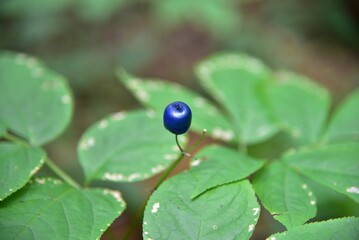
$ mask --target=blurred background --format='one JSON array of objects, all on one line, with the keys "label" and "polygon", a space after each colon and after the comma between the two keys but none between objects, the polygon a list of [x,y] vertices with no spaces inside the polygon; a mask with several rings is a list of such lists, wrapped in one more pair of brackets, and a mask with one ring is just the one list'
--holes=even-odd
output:
[{"label": "blurred background", "polygon": [[[132,95],[117,81],[114,72],[120,66],[136,76],[147,78],[157,78],[176,82],[203,94],[193,72],[194,64],[209,55],[220,51],[243,52],[259,58],[274,69],[287,69],[306,75],[329,89],[333,96],[334,105],[344,98],[348,93],[359,86],[359,0],[328,0],[322,1],[296,0],[118,0],[0,0],[0,49],[24,52],[42,59],[48,67],[66,76],[73,91],[76,103],[72,124],[62,136],[46,147],[52,159],[79,182],[83,182],[83,174],[77,159],[76,148],[79,138],[92,123],[111,113],[141,107]],[[117,239],[123,235],[137,206],[149,192],[156,178],[140,183],[122,184],[95,183],[94,186],[105,186],[121,190],[128,205],[128,210],[111,226],[102,239]],[[318,220],[351,215],[359,215],[359,211],[354,202],[321,186],[315,186],[318,202]],[[258,225],[252,239],[263,239],[273,233],[285,229],[271,218],[269,214],[263,211]],[[51,174],[45,167],[39,174],[47,175]],[[141,239],[141,228],[133,239]],[[185,161],[177,171],[188,166]]]}]

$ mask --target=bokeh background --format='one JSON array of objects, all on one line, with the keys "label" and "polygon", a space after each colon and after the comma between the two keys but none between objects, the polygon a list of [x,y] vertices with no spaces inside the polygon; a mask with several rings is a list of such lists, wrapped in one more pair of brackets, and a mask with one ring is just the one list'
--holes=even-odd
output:
[{"label": "bokeh background", "polygon": [[[212,53],[221,52],[243,52],[259,58],[274,69],[287,69],[306,75],[330,90],[335,105],[351,91],[359,86],[359,0],[324,0],[320,1],[304,0],[53,0],[0,0],[0,49],[24,52],[37,57],[44,61],[50,68],[66,76],[73,91],[76,103],[72,124],[60,138],[47,146],[50,157],[79,182],[83,182],[83,174],[77,159],[76,148],[79,138],[91,124],[108,114],[122,110],[129,110],[141,107],[131,94],[116,80],[115,70],[120,67],[135,75],[146,78],[156,78],[179,83],[204,95],[193,73],[194,64]],[[128,205],[126,212],[118,219],[104,235],[102,239],[118,239],[123,235],[136,208],[150,191],[156,178],[142,183],[122,184],[95,183],[94,186],[105,186],[121,190]],[[359,215],[359,209],[350,199],[316,185],[318,204],[318,220],[351,215]],[[264,210],[252,239],[263,239],[270,234],[284,229],[281,225],[273,220]],[[141,229],[139,228],[133,239],[141,239]],[[52,173],[45,168],[38,174],[48,175]],[[188,167],[185,161],[176,171]],[[191,135],[191,141],[197,136]]]}]

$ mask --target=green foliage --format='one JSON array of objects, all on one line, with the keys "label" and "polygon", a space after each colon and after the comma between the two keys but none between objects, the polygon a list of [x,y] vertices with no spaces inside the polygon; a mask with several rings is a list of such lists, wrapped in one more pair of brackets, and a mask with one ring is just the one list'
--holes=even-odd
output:
[{"label": "green foliage", "polygon": [[287,231],[287,232],[275,234],[267,239],[274,240],[291,240],[310,239],[325,240],[330,239],[351,240],[359,238],[359,218],[343,218],[341,219],[336,219],[323,222],[318,222],[312,223],[297,227]]},{"label": "green foliage", "polygon": [[359,91],[357,90],[348,97],[341,105],[337,110],[334,115],[330,123],[325,135],[325,140],[330,143],[335,142],[343,142],[353,140],[359,141],[359,107],[358,109],[359,103]]},{"label": "green foliage", "polygon": [[328,92],[323,88],[306,78],[289,72],[282,72],[277,74],[274,82],[268,86],[267,91],[268,97],[271,101],[271,106],[276,116],[286,130],[298,144],[310,144],[317,143],[321,137],[322,129],[326,119],[328,111],[330,99]]},{"label": "green foliage", "polygon": [[[264,161],[256,160],[237,151],[219,146],[211,146],[203,149],[201,151],[198,159],[194,159],[191,164],[191,168],[190,172],[198,181],[191,197],[196,197],[207,190],[219,186],[238,181],[249,176],[251,174],[255,172],[263,166]],[[202,157],[205,160],[201,160]]]},{"label": "green foliage", "polygon": [[0,54],[0,122],[3,122],[6,128],[27,139],[31,145],[39,146],[45,144],[57,137],[69,124],[72,114],[73,105],[72,94],[64,77],[46,68],[38,61],[34,58],[21,54],[17,54],[9,52],[5,52]]},{"label": "green foliage", "polygon": [[[177,84],[170,83],[165,81],[157,80],[143,80],[130,75],[123,71],[118,71],[118,76],[121,81],[126,87],[144,106],[149,107],[159,114],[163,112],[168,103],[180,100],[187,103],[191,108],[193,115],[197,117],[192,119],[192,124],[191,129],[199,133],[206,129],[213,138],[220,139],[226,141],[230,141],[234,139],[234,133],[228,121],[225,117],[210,101],[202,97],[198,94]],[[206,112],[202,110],[206,108]]]},{"label": "green foliage", "polygon": [[266,100],[263,91],[263,87],[272,77],[270,70],[263,64],[257,60],[248,56],[231,54],[225,54],[211,57],[200,63],[196,69],[196,72],[202,86],[210,92],[216,99],[228,112],[232,125],[238,136],[243,144],[253,144],[261,142],[271,137],[277,132],[278,128],[269,109],[266,105]]},{"label": "green foliage", "polygon": [[262,203],[269,212],[279,221],[289,229],[295,226],[301,225],[316,215],[316,201],[313,193],[298,174],[289,168],[282,162],[274,162],[261,171],[254,179],[253,186]]},{"label": "green foliage", "polygon": [[24,146],[19,144],[8,143],[0,143],[0,201],[11,194],[24,186],[34,174],[38,171],[45,160],[45,155],[44,151],[39,148],[31,147]]},{"label": "green foliage", "polygon": [[[194,92],[172,83],[157,80],[139,79],[122,70],[117,72],[121,81],[147,109],[131,111],[121,111],[104,118],[87,129],[78,144],[78,156],[85,175],[85,186],[91,186],[93,181],[131,182],[145,180],[165,170],[148,202],[144,213],[143,234],[144,239],[249,239],[255,229],[261,210],[255,194],[270,214],[287,228],[287,232],[275,234],[268,239],[357,239],[359,235],[358,218],[335,219],[325,222],[305,223],[316,216],[317,211],[314,184],[319,183],[348,197],[356,205],[359,201],[359,144],[358,111],[359,95],[358,89],[334,111],[333,117],[329,118],[328,111],[331,99],[327,91],[308,79],[293,73],[276,73],[259,61],[246,55],[222,54],[209,57],[200,63],[195,70],[201,84],[214,99],[208,100]],[[0,142],[0,236],[7,239],[98,239],[115,218],[126,208],[119,192],[107,189],[82,188],[48,158],[45,151],[37,146],[46,144],[57,137],[69,124],[73,106],[72,94],[63,77],[48,69],[34,58],[5,51],[0,56],[0,135],[6,142]],[[203,148],[191,160],[189,169],[161,183],[188,152],[180,154],[173,135],[164,129],[162,121],[162,111],[168,103],[176,100],[185,101],[193,110],[193,131],[200,134],[205,127],[209,135],[224,145],[214,145]],[[277,133],[282,133],[289,139],[290,151],[279,153],[276,159],[259,160],[250,155],[253,146],[259,143],[273,149],[271,140]],[[67,183],[56,179],[32,178],[44,163]],[[180,144],[184,146],[187,142],[187,135],[181,135]],[[248,179],[253,181],[253,187]]]},{"label": "green foliage", "polygon": [[[131,182],[146,179],[162,171],[172,163],[177,158],[179,153],[174,142],[174,136],[168,132],[163,130],[162,120],[152,111],[147,111],[142,110],[130,112],[119,112],[96,123],[86,132],[80,141],[78,148],[78,153],[81,164],[84,170],[87,182],[94,180],[106,180],[120,182]],[[182,138],[182,143],[186,143],[186,137]],[[135,160],[137,164],[133,164]]]},{"label": "green foliage", "polygon": [[234,239],[240,237],[240,239],[247,239],[251,236],[258,218],[260,209],[252,188],[250,184],[247,180],[232,183],[218,187],[194,199],[191,199],[191,194],[195,189],[197,184],[197,179],[189,172],[185,172],[174,177],[165,182],[151,197],[148,202],[146,207],[143,225],[143,239],[149,239]]},{"label": "green foliage", "polygon": [[111,222],[124,210],[125,204],[122,199],[119,192],[105,189],[93,189],[77,190],[58,180],[41,178],[43,179],[36,179],[25,187],[4,201],[0,210],[0,230],[2,238],[7,239],[98,239]]}]

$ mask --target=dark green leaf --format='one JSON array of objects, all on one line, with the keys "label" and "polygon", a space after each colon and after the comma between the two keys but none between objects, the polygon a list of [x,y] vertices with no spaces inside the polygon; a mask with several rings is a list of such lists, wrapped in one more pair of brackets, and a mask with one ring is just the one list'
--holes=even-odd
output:
[{"label": "dark green leaf", "polygon": [[[196,159],[191,162],[192,169],[191,167],[190,173],[197,179],[197,183],[195,189],[192,193],[192,198],[196,197],[207,190],[218,186],[240,180],[249,176],[263,166],[264,161],[256,160],[238,152],[224,147],[216,146],[211,146],[200,151],[199,159]],[[205,161],[201,161],[201,159],[205,159]]]},{"label": "dark green leaf", "polygon": [[318,142],[320,138],[328,112],[330,101],[330,96],[326,90],[308,79],[302,76],[287,72],[282,72],[277,74],[277,80],[275,83],[268,85],[267,91],[274,111],[280,122],[281,121],[285,129],[301,144],[312,144]]},{"label": "dark green leaf", "polygon": [[[78,148],[78,153],[85,175],[87,181],[98,180],[104,180],[124,182],[131,182],[146,179],[162,171],[174,161],[179,156],[180,152],[175,142],[175,136],[164,128],[162,118],[157,117],[153,111],[147,111],[141,110],[130,112],[119,112],[98,122],[88,129],[80,141]],[[186,139],[184,135],[181,135],[182,145],[185,145]]]},{"label": "dark green leaf", "polygon": [[212,137],[226,141],[230,141],[234,139],[234,133],[228,121],[221,112],[207,100],[199,95],[177,84],[156,80],[142,80],[132,76],[122,71],[118,71],[119,78],[124,84],[144,106],[153,108],[158,114],[162,114],[166,106],[170,103],[176,101],[182,101],[189,105],[193,113],[191,129],[199,133],[200,134],[205,128]]},{"label": "dark green leaf", "polygon": [[286,156],[285,161],[294,168],[316,181],[325,185],[341,193],[345,194],[353,199],[357,202],[359,202],[359,143],[343,143],[333,145],[325,146],[312,150],[305,150]]},{"label": "dark green leaf", "polygon": [[354,140],[358,141],[359,139],[359,90],[357,90],[346,99],[337,110],[334,115],[330,123],[327,131],[325,135],[325,140],[328,142],[340,142]]},{"label": "dark green leaf", "polygon": [[42,145],[52,140],[56,137],[66,128],[70,121],[73,106],[72,99],[72,94],[64,78],[60,75],[47,69],[34,58],[21,54],[16,54],[7,52],[0,54],[0,121],[4,123],[7,128],[19,135],[27,139],[33,145]]},{"label": "dark green leaf", "polygon": [[2,142],[4,143],[0,143],[0,202],[6,197],[13,193],[25,185],[34,174],[38,171],[45,160],[45,153],[41,148],[28,147],[21,145],[10,143]]},{"label": "dark green leaf", "polygon": [[191,195],[196,186],[196,178],[187,171],[174,177],[163,183],[158,190],[156,190],[149,200],[145,212],[143,226],[143,239],[169,239],[173,240],[186,239],[206,240],[231,239],[249,239],[255,227],[259,216],[260,208],[251,186],[247,180],[233,183],[218,187],[207,192],[192,200]]},{"label": "dark green leaf", "polygon": [[268,238],[268,240],[300,240],[304,239],[327,240],[331,239],[336,240],[353,240],[359,238],[359,218],[343,218],[341,219],[335,219],[322,222],[317,222],[308,224],[294,228],[286,232],[280,233],[275,234]]},{"label": "dark green leaf", "polygon": [[77,190],[64,183],[59,180],[47,179],[35,179],[35,181],[5,200],[0,204],[0,236],[4,239],[24,239],[29,240],[34,239],[52,239],[56,240],[69,239],[99,239],[102,234],[108,227],[122,212],[125,208],[125,203],[122,199],[120,193],[116,191],[105,189],[93,189]]},{"label": "dark green leaf", "polygon": [[243,55],[226,54],[226,55],[213,56],[199,64],[196,70],[197,75],[201,81],[201,84],[220,102],[230,115],[232,122],[239,136],[241,142],[245,144],[252,144],[261,142],[273,136],[278,130],[277,126],[272,117],[262,93],[262,88],[265,83],[272,78],[270,70],[256,59]]},{"label": "dark green leaf", "polygon": [[269,212],[288,229],[303,224],[310,219],[316,216],[316,201],[313,193],[297,173],[290,169],[282,162],[273,162],[265,168],[254,178],[253,185],[255,191],[262,203]]}]

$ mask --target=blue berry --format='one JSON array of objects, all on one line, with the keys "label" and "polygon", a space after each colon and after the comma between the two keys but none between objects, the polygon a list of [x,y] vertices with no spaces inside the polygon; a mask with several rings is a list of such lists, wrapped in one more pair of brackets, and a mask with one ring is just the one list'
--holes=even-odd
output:
[{"label": "blue berry", "polygon": [[191,124],[192,117],[192,113],[191,110],[188,105],[182,102],[178,101],[177,101],[170,104],[165,108],[163,117],[164,123],[165,128],[174,134],[178,135],[183,134],[188,130]]}]

